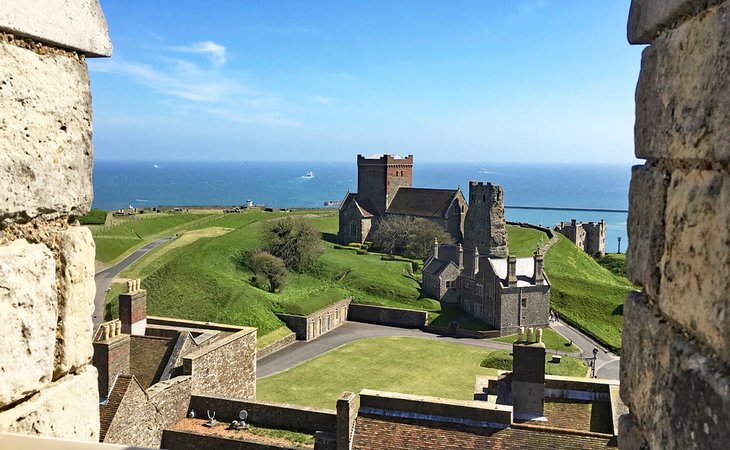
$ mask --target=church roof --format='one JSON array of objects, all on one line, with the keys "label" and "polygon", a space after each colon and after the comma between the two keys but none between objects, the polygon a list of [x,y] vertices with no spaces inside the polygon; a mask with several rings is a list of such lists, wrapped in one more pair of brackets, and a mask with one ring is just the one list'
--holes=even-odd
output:
[{"label": "church roof", "polygon": [[369,200],[364,199],[358,200],[356,197],[357,193],[348,193],[342,203],[340,207],[341,211],[349,207],[350,202],[354,203],[355,206],[358,210],[362,217],[368,218],[375,216],[376,210]]},{"label": "church roof", "polygon": [[387,210],[388,213],[393,214],[406,215],[420,217],[432,217],[441,218],[445,217],[453,200],[460,191],[451,189],[438,189],[414,188],[400,187]]}]

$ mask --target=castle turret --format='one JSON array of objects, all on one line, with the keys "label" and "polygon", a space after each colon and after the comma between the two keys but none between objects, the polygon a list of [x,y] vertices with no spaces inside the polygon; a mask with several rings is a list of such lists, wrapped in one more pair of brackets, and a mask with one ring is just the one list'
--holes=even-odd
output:
[{"label": "castle turret", "polygon": [[507,241],[506,226],[504,214],[504,200],[503,189],[499,186],[470,180],[469,189],[469,207],[465,218],[464,235],[464,245],[469,250],[478,249],[481,255],[501,257],[507,257]]}]

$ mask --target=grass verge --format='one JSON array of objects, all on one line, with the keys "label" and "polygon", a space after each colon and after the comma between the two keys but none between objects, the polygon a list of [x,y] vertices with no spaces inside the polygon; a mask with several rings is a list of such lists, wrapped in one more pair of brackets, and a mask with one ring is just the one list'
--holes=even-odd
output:
[{"label": "grass verge", "polygon": [[[571,353],[579,352],[580,350],[561,334],[549,328],[543,328],[542,340],[548,350],[556,350]],[[491,339],[491,340],[508,343],[512,343],[516,340],[517,334],[510,335]]]},{"label": "grass verge", "polygon": [[[586,377],[588,373],[588,366],[581,360],[577,358],[567,356],[563,356],[560,363],[551,363],[552,355],[546,354],[545,374],[549,375],[553,375],[577,377]],[[481,361],[481,367],[510,371],[513,369],[513,358],[510,350],[498,350],[490,353]]]},{"label": "grass verge", "polygon": [[363,339],[349,343],[284,372],[257,380],[257,399],[290,403],[306,406],[333,409],[339,396],[345,391],[358,392],[364,388],[420,395],[436,396],[464,400],[472,400],[475,375],[495,374],[495,370],[479,367],[487,350],[482,348],[423,339],[406,337],[380,337]]}]

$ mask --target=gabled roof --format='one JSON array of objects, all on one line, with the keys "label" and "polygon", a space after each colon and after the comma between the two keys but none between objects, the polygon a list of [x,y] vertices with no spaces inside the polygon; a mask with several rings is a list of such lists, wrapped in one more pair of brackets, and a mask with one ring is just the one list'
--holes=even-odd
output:
[{"label": "gabled roof", "polygon": [[387,213],[420,217],[432,217],[445,218],[452,201],[460,194],[460,189],[436,189],[400,187],[387,210]]},{"label": "gabled roof", "polygon": [[457,268],[458,267],[454,262],[435,258],[431,258],[423,268],[423,272],[426,273],[438,276],[448,267],[451,265]]},{"label": "gabled roof", "polygon": [[370,218],[376,216],[375,212],[376,210],[371,203],[367,200],[362,199],[357,201],[356,193],[348,193],[342,203],[340,207],[340,211],[343,211],[349,207],[352,202],[362,217],[366,218]]},{"label": "gabled roof", "polygon": [[[534,286],[535,260],[531,257],[525,258],[516,258],[517,287]],[[489,264],[490,264],[495,275],[502,281],[502,285],[506,285],[507,275],[507,259],[497,258],[488,258]],[[545,286],[550,284],[546,276],[544,280]]]}]

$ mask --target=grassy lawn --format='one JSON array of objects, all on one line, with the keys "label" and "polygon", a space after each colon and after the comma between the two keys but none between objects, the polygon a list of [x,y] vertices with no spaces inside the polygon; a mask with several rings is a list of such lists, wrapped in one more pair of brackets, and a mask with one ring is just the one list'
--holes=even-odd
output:
[{"label": "grassy lawn", "polygon": [[381,337],[357,340],[331,351],[284,372],[257,380],[257,399],[290,403],[307,406],[333,409],[339,396],[345,391],[358,392],[364,388],[466,400],[472,400],[475,375],[495,374],[495,370],[479,367],[488,350],[481,348],[417,338],[399,337]]},{"label": "grassy lawn", "polygon": [[551,283],[551,307],[559,312],[562,318],[596,339],[611,350],[620,351],[621,345],[621,332],[623,324],[623,304],[627,295],[634,287],[626,278],[616,275],[599,264],[561,235],[559,240],[548,252],[545,259],[545,268]]},{"label": "grassy lawn", "polygon": [[97,227],[92,229],[96,246],[96,259],[105,263],[114,264],[118,262],[131,252],[156,238],[175,233],[187,229],[209,226],[210,221],[222,216],[218,214],[204,213],[161,213],[155,214],[140,215],[138,220],[122,220],[116,225],[109,227]]},{"label": "grassy lawn", "polygon": [[[588,367],[582,360],[573,357],[563,356],[560,363],[555,363],[551,362],[552,355],[546,354],[545,374],[549,375],[553,375],[579,377],[586,377],[588,373]],[[485,357],[481,363],[481,367],[511,371],[513,367],[513,358],[510,350],[498,350],[490,353]]]},{"label": "grassy lawn", "polygon": [[511,225],[507,225],[509,253],[517,257],[532,257],[538,246],[544,244],[549,240],[548,236],[544,232],[530,228],[515,226]]},{"label": "grassy lawn", "polygon": [[[578,347],[569,343],[571,342],[559,333],[549,328],[543,328],[542,340],[548,350],[557,350],[571,353],[579,351]],[[507,343],[512,343],[516,340],[517,334],[504,336],[498,338],[494,338],[493,340]]]},{"label": "grassy lawn", "polygon": [[599,264],[607,269],[616,275],[623,277],[627,277],[626,270],[626,254],[608,253],[604,257],[597,260]]}]

